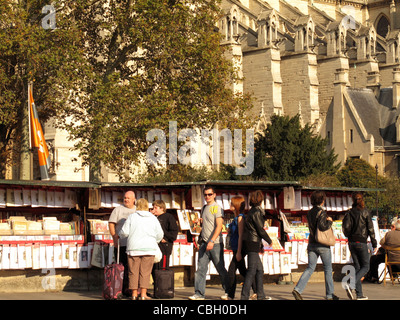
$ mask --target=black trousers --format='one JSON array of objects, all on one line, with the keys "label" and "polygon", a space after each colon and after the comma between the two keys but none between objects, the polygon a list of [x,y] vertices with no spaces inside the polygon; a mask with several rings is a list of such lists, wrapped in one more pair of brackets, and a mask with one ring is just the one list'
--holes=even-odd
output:
[{"label": "black trousers", "polygon": [[166,243],[161,243],[160,241],[159,246],[159,247],[162,253],[162,258],[158,263],[154,263],[152,271],[152,276],[154,281],[155,275],[155,270],[166,269],[164,270],[169,270],[169,262],[173,244],[168,242]]}]

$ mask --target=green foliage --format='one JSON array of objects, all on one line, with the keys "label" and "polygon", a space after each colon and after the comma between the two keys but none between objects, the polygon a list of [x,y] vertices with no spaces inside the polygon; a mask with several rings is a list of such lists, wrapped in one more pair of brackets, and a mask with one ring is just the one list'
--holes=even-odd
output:
[{"label": "green foliage", "polygon": [[327,141],[319,136],[314,134],[311,126],[307,124],[302,128],[298,116],[291,117],[273,115],[265,131],[257,137],[255,144],[255,169],[253,175],[254,178],[259,179],[282,181],[295,181],[311,175],[315,175],[321,173],[333,174],[337,171],[338,167],[335,163],[337,157],[333,151],[327,153],[326,148]]},{"label": "green foliage", "polygon": [[42,9],[49,1],[0,0],[0,139],[0,177],[4,178],[5,167],[10,159],[10,151],[11,145],[18,146],[20,140],[21,112],[22,108],[27,108],[27,92],[28,82],[33,81],[34,99],[39,111],[39,118],[43,122],[56,114],[68,97],[70,90],[76,90],[82,76],[83,66],[83,46],[81,33],[71,19],[62,1],[52,1],[53,5],[58,8],[56,30],[45,30],[42,26],[42,19],[46,16],[42,13]]},{"label": "green foliage", "polygon": [[[349,158],[346,162],[344,166],[338,171],[337,176],[342,186],[352,187],[371,188],[376,188],[376,171],[366,160]],[[378,187],[382,185],[384,181],[384,178],[378,175]]]},{"label": "green foliage", "polygon": [[220,0],[214,0],[109,0],[106,5],[104,1],[83,0],[69,1],[60,0],[51,2],[56,9],[56,30],[45,30],[40,23],[45,15],[40,12],[49,1],[39,0],[0,0],[0,163],[4,164],[14,135],[14,142],[18,142],[18,112],[27,105],[27,85],[29,81],[34,81],[34,96],[42,123],[51,117],[58,120],[56,125],[67,130],[83,160],[83,166],[88,165],[97,173],[102,164],[114,170],[122,177],[138,162],[141,152],[146,151],[150,143],[146,141],[146,135],[149,130],[157,128],[168,132],[169,121],[177,121],[179,128],[212,128],[217,122],[220,128],[244,128],[250,126],[250,121],[245,121],[245,111],[251,107],[250,98],[234,94],[228,87],[236,78],[235,70],[225,58],[224,47],[220,46],[220,34],[214,30],[220,11]]},{"label": "green foliage", "polygon": [[146,141],[146,135],[149,130],[156,128],[168,133],[169,121],[177,121],[177,129],[188,128],[212,128],[217,122],[221,128],[242,128],[249,124],[244,119],[244,112],[251,107],[250,98],[236,95],[227,87],[235,78],[234,69],[224,56],[224,49],[220,44],[220,34],[214,30],[219,13],[219,0],[193,0],[169,1],[165,0],[109,1],[109,6],[105,6],[102,1],[77,0],[73,6],[74,19],[85,34],[87,61],[91,71],[86,76],[84,85],[81,89],[84,94],[79,100],[71,101],[70,107],[64,110],[64,126],[69,132],[72,138],[78,142],[75,147],[80,150],[84,165],[89,165],[98,170],[101,164],[115,170],[120,177],[125,177],[127,172],[132,171],[132,164],[137,163],[141,153],[146,151],[151,143]]},{"label": "green foliage", "polygon": [[391,217],[399,214],[400,196],[399,189],[400,191],[400,183],[398,178],[387,178],[376,174],[376,169],[363,159],[355,159],[349,158],[344,165],[337,173],[337,177],[342,186],[364,188],[378,188],[386,190],[382,192],[369,192],[364,194],[366,206],[375,213],[377,197],[378,195],[378,209],[380,218],[384,217],[390,222]]}]

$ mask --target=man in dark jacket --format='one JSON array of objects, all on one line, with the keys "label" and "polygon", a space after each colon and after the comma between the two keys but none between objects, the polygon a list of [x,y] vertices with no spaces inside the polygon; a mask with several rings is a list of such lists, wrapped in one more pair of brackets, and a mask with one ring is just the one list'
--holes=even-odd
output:
[{"label": "man in dark jacket", "polygon": [[362,192],[356,192],[352,194],[353,203],[352,208],[345,216],[343,220],[342,227],[343,233],[348,239],[349,248],[355,269],[355,287],[350,282],[350,286],[346,285],[345,291],[350,299],[354,299],[353,291],[355,288],[356,294],[356,300],[366,300],[369,298],[363,295],[361,280],[369,270],[370,265],[370,261],[367,242],[369,236],[375,254],[377,250],[377,242],[375,236],[372,220],[369,212],[365,207]]}]

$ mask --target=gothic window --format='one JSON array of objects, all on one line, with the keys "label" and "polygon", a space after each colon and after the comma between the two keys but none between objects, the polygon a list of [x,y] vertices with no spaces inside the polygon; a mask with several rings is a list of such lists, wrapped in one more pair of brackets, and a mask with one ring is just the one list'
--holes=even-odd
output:
[{"label": "gothic window", "polygon": [[387,37],[386,36],[389,30],[389,23],[388,19],[384,16],[382,15],[379,19],[377,25],[376,30],[379,35],[383,37]]}]

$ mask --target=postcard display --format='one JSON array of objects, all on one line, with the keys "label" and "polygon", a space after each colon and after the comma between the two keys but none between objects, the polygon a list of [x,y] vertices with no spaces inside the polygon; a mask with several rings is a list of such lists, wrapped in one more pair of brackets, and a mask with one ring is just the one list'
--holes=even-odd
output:
[{"label": "postcard display", "polygon": [[[87,268],[90,252],[88,246],[84,244],[84,236],[79,234],[79,225],[77,221],[65,222],[58,221],[56,217],[47,217],[45,212],[52,213],[51,209],[58,208],[70,209],[75,208],[77,201],[76,191],[65,188],[56,188],[58,190],[25,188],[0,188],[0,208],[5,209],[1,212],[7,212],[12,215],[0,223],[0,270],[18,269],[67,268]],[[21,215],[13,216],[12,209],[17,207],[36,208],[41,212],[42,219],[38,221],[32,221]]]}]

